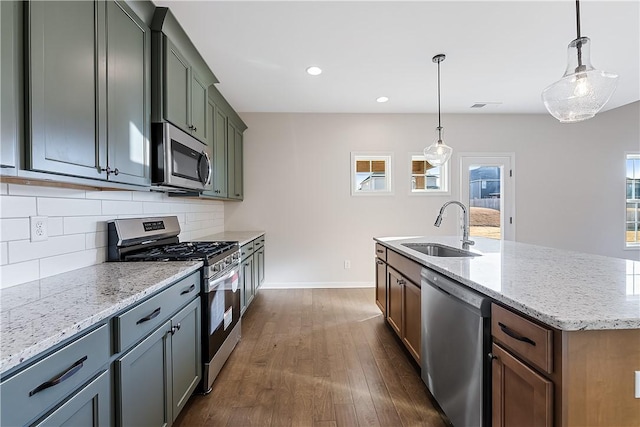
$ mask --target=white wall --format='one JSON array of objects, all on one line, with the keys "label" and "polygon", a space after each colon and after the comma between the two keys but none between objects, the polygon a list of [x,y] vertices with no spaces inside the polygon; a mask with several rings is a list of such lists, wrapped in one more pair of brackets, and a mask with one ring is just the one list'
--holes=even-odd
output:
[{"label": "white wall", "polygon": [[[87,266],[104,262],[106,257],[106,221],[116,218],[129,217],[177,215],[181,228],[180,240],[193,240],[199,237],[224,231],[224,208],[222,202],[174,198],[159,193],[124,191],[96,191],[0,183],[0,287],[7,287]],[[48,241],[30,242],[29,216],[48,216]]]},{"label": "white wall", "polygon": [[[418,196],[409,194],[409,152],[419,152],[434,141],[435,115],[343,114],[284,114],[246,113],[241,115],[248,126],[244,141],[244,203],[225,203],[225,230],[257,229],[266,231],[266,286],[347,286],[372,285],[374,277],[372,236],[456,234],[454,215],[450,215],[439,229],[432,226],[439,208],[446,200],[459,198],[459,152],[514,152],[516,163],[516,240],[524,242],[624,258],[639,259],[638,251],[624,251],[625,151],[640,151],[640,103],[636,102],[578,124],[560,124],[549,115],[444,115],[445,141],[455,149],[451,164],[452,196]],[[390,151],[394,153],[395,195],[384,197],[350,197],[350,151]],[[343,269],[344,260],[351,260],[351,270]]]}]

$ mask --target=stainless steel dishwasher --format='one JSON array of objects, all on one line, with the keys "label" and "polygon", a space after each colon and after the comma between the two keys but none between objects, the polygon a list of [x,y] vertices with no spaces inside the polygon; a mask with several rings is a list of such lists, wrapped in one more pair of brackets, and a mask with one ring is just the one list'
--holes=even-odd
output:
[{"label": "stainless steel dishwasher", "polygon": [[422,378],[442,409],[455,427],[487,426],[491,425],[490,416],[490,362],[486,356],[490,351],[490,299],[430,269],[423,268],[421,284],[422,346],[421,358]]}]

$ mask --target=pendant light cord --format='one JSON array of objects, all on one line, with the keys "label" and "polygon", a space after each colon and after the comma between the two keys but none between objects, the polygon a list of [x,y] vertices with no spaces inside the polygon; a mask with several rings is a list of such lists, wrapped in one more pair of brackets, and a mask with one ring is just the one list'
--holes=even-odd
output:
[{"label": "pendant light cord", "polygon": [[[581,37],[580,13],[580,9],[579,0],[576,0],[576,6],[577,38],[578,41]],[[579,40],[576,45],[578,58],[578,68],[581,68],[583,64],[582,61],[582,44]],[[578,69],[575,70],[578,71]]]},{"label": "pendant light cord", "polygon": [[442,127],[441,126],[441,108],[440,104],[441,100],[440,89],[440,61],[438,61],[437,64],[437,73],[438,95],[438,142],[441,142],[442,139],[441,134]]}]

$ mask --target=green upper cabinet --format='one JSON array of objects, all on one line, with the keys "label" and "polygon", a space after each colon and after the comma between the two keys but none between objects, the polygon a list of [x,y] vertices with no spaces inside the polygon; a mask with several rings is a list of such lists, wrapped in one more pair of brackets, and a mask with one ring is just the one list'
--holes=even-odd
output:
[{"label": "green upper cabinet", "polygon": [[[149,149],[150,133],[150,48],[151,38],[150,30],[143,21],[119,2],[107,2],[107,79],[108,131],[107,135],[108,147],[108,163],[114,173],[109,176],[109,180],[132,184],[146,185],[150,183]],[[115,174],[115,168],[119,173]]]},{"label": "green upper cabinet", "polygon": [[168,121],[195,137],[204,143],[208,143],[207,109],[208,87],[218,81],[193,45],[188,37],[168,8],[159,7],[155,10],[152,26],[153,33],[152,40],[153,61],[152,72],[154,83],[154,92],[152,98],[152,117],[154,121]]},{"label": "green upper cabinet", "polygon": [[228,196],[229,198],[234,199],[243,200],[243,135],[240,129],[230,122],[229,121],[228,130],[228,175],[229,179]]},{"label": "green upper cabinet", "polygon": [[150,30],[124,3],[111,1],[81,2],[39,2],[27,3],[29,92],[28,109],[27,167],[33,170],[140,185],[150,185],[149,162],[150,110]]},{"label": "green upper cabinet", "polygon": [[0,98],[1,102],[0,111],[0,174],[6,174],[15,175],[17,163],[17,149],[22,140],[22,86],[23,78],[21,41],[22,37],[22,3],[17,1],[0,1],[0,8],[0,55],[1,59],[0,66]]},{"label": "green upper cabinet", "polygon": [[227,162],[226,151],[226,122],[227,118],[217,105],[208,97],[207,106],[207,118],[206,123],[207,127],[209,153],[212,160],[213,170],[210,184],[202,194],[208,197],[227,198],[227,192],[226,163]]},{"label": "green upper cabinet", "polygon": [[39,1],[27,3],[29,38],[28,42],[29,68],[29,112],[30,134],[28,140],[30,151],[30,169],[93,178],[107,179],[107,173],[101,169],[106,167],[106,127],[98,125],[106,122],[105,96],[106,90],[105,67],[99,67],[105,60],[104,40],[105,32],[105,16],[104,3],[90,2],[52,2]]}]

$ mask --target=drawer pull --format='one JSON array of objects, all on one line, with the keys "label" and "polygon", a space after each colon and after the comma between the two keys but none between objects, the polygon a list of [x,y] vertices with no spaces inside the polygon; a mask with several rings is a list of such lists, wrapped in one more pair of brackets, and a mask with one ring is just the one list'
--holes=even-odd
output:
[{"label": "drawer pull", "polygon": [[140,324],[148,321],[156,317],[160,314],[161,310],[161,307],[156,308],[151,314],[147,316],[142,318],[136,322],[136,324]]},{"label": "drawer pull", "polygon": [[184,295],[189,293],[195,290],[195,284],[193,284],[187,289],[183,290],[180,294],[180,295]]},{"label": "drawer pull", "polygon": [[503,332],[509,336],[519,341],[521,341],[527,343],[531,345],[536,346],[536,342],[527,337],[523,336],[512,330],[502,323],[499,322],[498,324],[502,331]]},{"label": "drawer pull", "polygon": [[177,325],[172,327],[170,331],[168,331],[172,336],[178,331],[180,330],[181,326],[180,322],[179,324],[178,322]]},{"label": "drawer pull", "polygon": [[376,260],[376,263],[380,265],[383,265],[384,263],[382,261],[378,260]]},{"label": "drawer pull", "polygon": [[30,397],[36,394],[41,391],[54,386],[66,380],[78,372],[83,366],[83,362],[87,360],[88,356],[84,356],[72,365],[64,372],[57,377],[43,383],[28,393]]},{"label": "drawer pull", "polygon": [[383,250],[379,249],[377,249],[376,252],[379,253],[383,253]]}]

